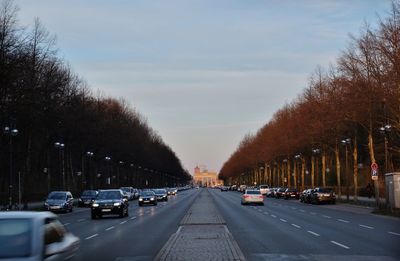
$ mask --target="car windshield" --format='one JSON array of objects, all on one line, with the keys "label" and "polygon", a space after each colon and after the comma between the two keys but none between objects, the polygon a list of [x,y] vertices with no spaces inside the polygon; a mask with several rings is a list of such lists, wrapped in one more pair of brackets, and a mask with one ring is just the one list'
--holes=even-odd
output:
[{"label": "car windshield", "polygon": [[154,196],[154,192],[148,191],[143,191],[145,192],[141,192],[141,196]]},{"label": "car windshield", "polygon": [[98,193],[97,199],[103,200],[101,199],[120,199],[121,197],[121,193],[118,191],[102,191]]},{"label": "car windshield", "polygon": [[153,191],[157,194],[161,194],[166,193],[166,190],[162,189],[157,189]]},{"label": "car windshield", "polygon": [[121,188],[121,190],[123,190],[125,192],[131,192],[131,189],[129,188]]},{"label": "car windshield", "polygon": [[9,258],[26,257],[31,255],[32,235],[32,221],[29,219],[0,219],[0,258]]},{"label": "car windshield", "polygon": [[260,191],[256,190],[250,190],[245,193],[247,194],[255,194],[256,195],[257,194],[261,194]]},{"label": "car windshield", "polygon": [[48,199],[60,200],[64,200],[66,197],[66,193],[60,192],[53,192],[49,194]]},{"label": "car windshield", "polygon": [[95,196],[96,195],[96,191],[86,190],[88,191],[84,191],[82,194],[82,196]]}]

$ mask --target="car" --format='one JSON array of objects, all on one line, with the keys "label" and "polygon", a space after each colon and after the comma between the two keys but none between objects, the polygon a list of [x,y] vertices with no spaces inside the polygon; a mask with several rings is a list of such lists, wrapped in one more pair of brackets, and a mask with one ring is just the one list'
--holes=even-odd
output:
[{"label": "car", "polygon": [[265,196],[268,197],[274,197],[274,195],[276,188],[270,188],[267,192]]},{"label": "car", "polygon": [[85,207],[89,206],[90,207],[92,203],[95,199],[97,196],[98,192],[95,190],[84,190],[81,195],[79,199],[78,200],[78,207]]},{"label": "car", "polygon": [[140,191],[137,189],[135,188],[133,189],[134,199],[138,199],[139,197]]},{"label": "car", "polygon": [[128,200],[133,200],[134,198],[134,188],[132,187],[122,187],[119,189],[121,189],[125,196],[127,196]]},{"label": "car", "polygon": [[267,185],[261,185],[260,184],[259,189],[262,195],[267,195],[267,194],[269,190],[269,186]]},{"label": "car", "polygon": [[80,239],[66,230],[55,214],[47,211],[40,212],[26,211],[11,211],[9,212],[0,212],[0,259],[25,261],[54,260],[65,260],[75,254],[79,248],[80,243]]},{"label": "car", "polygon": [[241,203],[242,205],[249,204],[253,203],[261,205],[264,205],[264,197],[259,190],[257,190],[251,189],[253,190],[246,189],[244,193],[241,198]]},{"label": "car", "polygon": [[299,199],[300,195],[299,191],[295,188],[287,188],[284,193],[284,198],[285,200],[290,199]]},{"label": "car", "polygon": [[153,190],[156,196],[157,201],[168,201],[168,195],[166,189],[155,189]]},{"label": "car", "polygon": [[45,210],[49,211],[58,212],[72,212],[73,210],[73,197],[70,191],[51,191],[45,201],[44,206]]},{"label": "car", "polygon": [[306,190],[302,192],[302,196],[301,196],[302,198],[301,202],[306,203],[311,203],[311,196],[313,192],[313,189],[306,189]]},{"label": "car", "polygon": [[245,185],[240,185],[238,189],[238,191],[244,193],[247,188],[247,186]]},{"label": "car", "polygon": [[226,186],[221,186],[220,191],[223,192],[227,192],[228,191],[228,187]]},{"label": "car", "polygon": [[178,189],[176,188],[170,188],[167,190],[169,196],[170,195],[176,195],[178,191]]},{"label": "car", "polygon": [[105,190],[100,190],[98,194],[91,207],[91,219],[101,218],[105,215],[117,215],[121,218],[129,215],[128,210],[129,203],[126,195],[119,189],[109,189]]},{"label": "car", "polygon": [[317,187],[312,191],[311,198],[310,202],[313,204],[319,204],[325,202],[332,204],[335,204],[336,202],[336,197],[334,192],[332,188],[323,188]]},{"label": "car", "polygon": [[307,190],[308,189],[306,189],[302,191],[299,196],[299,201],[303,203],[304,203],[306,202]]},{"label": "car", "polygon": [[279,198],[284,197],[284,194],[287,188],[283,187],[281,187],[277,189],[275,193],[275,197],[279,199]]},{"label": "car", "polygon": [[138,205],[141,206],[145,205],[146,204],[151,204],[156,206],[157,205],[157,201],[155,193],[152,191],[141,191],[138,201]]}]

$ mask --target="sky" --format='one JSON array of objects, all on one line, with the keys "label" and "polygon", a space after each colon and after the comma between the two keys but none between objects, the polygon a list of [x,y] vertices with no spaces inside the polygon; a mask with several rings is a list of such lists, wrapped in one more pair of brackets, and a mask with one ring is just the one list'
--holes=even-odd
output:
[{"label": "sky", "polygon": [[195,165],[205,165],[209,170],[218,171],[233,152],[246,134],[255,132],[270,120],[275,111],[296,98],[307,86],[310,76],[317,66],[329,67],[349,44],[349,34],[357,36],[365,22],[376,28],[378,17],[385,17],[390,8],[391,0],[263,0],[88,0],[14,0],[20,9],[18,17],[21,25],[32,26],[35,18],[39,18],[48,31],[56,36],[59,53],[77,74],[84,78],[94,91],[100,90],[104,95],[125,99],[147,119],[149,124],[175,152],[185,166],[192,174]]}]

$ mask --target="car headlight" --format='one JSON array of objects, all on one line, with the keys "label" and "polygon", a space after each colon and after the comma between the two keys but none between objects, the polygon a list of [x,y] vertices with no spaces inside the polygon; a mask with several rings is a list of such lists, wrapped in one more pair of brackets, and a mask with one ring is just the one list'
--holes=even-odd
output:
[{"label": "car headlight", "polygon": [[115,203],[114,202],[114,206],[120,206],[122,204],[119,202]]},{"label": "car headlight", "polygon": [[141,198],[139,198],[139,201],[143,201],[143,199]]},{"label": "car headlight", "polygon": [[153,196],[152,198],[149,199],[153,201],[154,199],[154,198]]},{"label": "car headlight", "polygon": [[82,201],[81,197],[80,199],[79,197],[79,201]]},{"label": "car headlight", "polygon": [[92,206],[95,207],[99,207],[99,204],[97,203],[93,203]]}]

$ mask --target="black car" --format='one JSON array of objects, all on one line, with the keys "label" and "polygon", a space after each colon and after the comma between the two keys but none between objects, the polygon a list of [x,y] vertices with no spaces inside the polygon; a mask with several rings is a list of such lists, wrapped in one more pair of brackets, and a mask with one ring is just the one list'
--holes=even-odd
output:
[{"label": "black car", "polygon": [[280,188],[278,188],[275,193],[275,197],[279,199],[279,198],[284,197],[284,194],[286,190],[286,188],[282,187]]},{"label": "black car", "polygon": [[300,195],[298,190],[294,188],[288,188],[284,193],[284,197],[286,200],[289,199],[299,199]]},{"label": "black car", "polygon": [[167,189],[155,189],[153,190],[156,196],[157,201],[168,201],[168,194],[166,190]]},{"label": "black car", "polygon": [[227,192],[228,191],[228,187],[226,186],[221,186],[221,189],[220,187],[221,192]]},{"label": "black car", "polygon": [[78,206],[81,207],[90,207],[92,203],[96,198],[98,193],[96,190],[87,190],[83,191],[81,196],[80,197],[78,201]]},{"label": "black car", "polygon": [[143,206],[144,204],[148,204],[157,205],[157,201],[155,193],[152,191],[141,191],[138,201],[139,206]]},{"label": "black car", "polygon": [[304,203],[311,203],[311,196],[313,192],[313,189],[307,189],[303,191],[300,196],[300,201]]},{"label": "black car", "polygon": [[121,218],[128,215],[128,207],[129,205],[127,197],[123,194],[122,190],[118,189],[112,189],[108,190],[100,190],[97,196],[92,205],[91,210],[91,215],[92,219],[100,218],[104,215],[119,215]]}]

